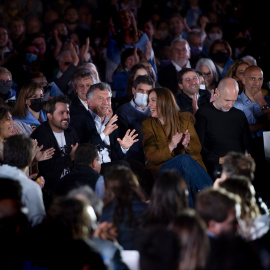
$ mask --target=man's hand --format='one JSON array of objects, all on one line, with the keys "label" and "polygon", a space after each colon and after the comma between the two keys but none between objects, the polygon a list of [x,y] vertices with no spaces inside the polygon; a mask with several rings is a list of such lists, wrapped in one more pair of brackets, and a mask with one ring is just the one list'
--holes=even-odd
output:
[{"label": "man's hand", "polygon": [[105,221],[101,223],[100,223],[94,233],[94,237],[100,238],[105,240],[109,240],[110,241],[115,242],[118,234],[117,233],[117,227],[112,223],[110,223]]},{"label": "man's hand", "polygon": [[69,155],[72,161],[73,159],[74,161],[74,154],[76,150],[78,147],[78,143],[76,143],[74,147],[74,145],[71,145],[72,150],[71,151]]},{"label": "man's hand", "polygon": [[192,101],[193,114],[195,114],[199,107],[198,108],[198,103],[197,94],[194,94],[192,100]]},{"label": "man's hand", "polygon": [[224,157],[220,157],[219,160],[219,164],[223,164],[225,159],[225,155]]},{"label": "man's hand", "polygon": [[88,55],[89,49],[90,39],[88,36],[86,39],[86,43],[83,45],[82,46],[80,50],[80,59],[82,59],[85,61],[83,62],[87,62],[89,61],[88,57],[87,53]]},{"label": "man's hand", "polygon": [[67,44],[67,48],[70,52],[70,53],[72,60],[73,65],[76,66],[79,64],[79,58],[75,48],[71,40],[69,40]]},{"label": "man's hand", "polygon": [[105,136],[109,136],[114,130],[118,128],[117,124],[114,123],[118,120],[118,116],[116,114],[112,117],[111,117],[110,121],[107,124],[104,130],[103,129],[103,134],[104,132]]},{"label": "man's hand", "polygon": [[139,141],[139,139],[135,139],[138,135],[139,134],[134,134],[136,130],[134,128],[131,132],[130,129],[128,129],[125,135],[122,140],[119,137],[117,140],[122,147],[123,149],[127,149],[131,147],[135,142]]},{"label": "man's hand", "polygon": [[55,149],[52,147],[44,151],[42,151],[40,150],[44,147],[43,146],[42,144],[39,148],[37,145],[36,149],[35,160],[38,162],[46,160],[51,159],[54,153]]}]

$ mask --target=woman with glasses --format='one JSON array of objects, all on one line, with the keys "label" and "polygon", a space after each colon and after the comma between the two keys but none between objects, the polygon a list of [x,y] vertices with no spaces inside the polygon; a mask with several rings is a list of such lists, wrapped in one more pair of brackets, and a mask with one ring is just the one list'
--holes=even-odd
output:
[{"label": "woman with glasses", "polygon": [[46,112],[43,109],[43,101],[44,95],[42,86],[38,83],[34,81],[25,84],[20,90],[13,112],[13,118],[15,121],[15,125],[20,129],[20,133],[30,136],[33,130],[37,127],[43,122],[47,120]]},{"label": "woman with glasses", "polygon": [[199,59],[196,65],[195,70],[201,72],[204,77],[204,78],[206,89],[207,90],[211,93],[211,90],[216,89],[217,85],[219,81],[218,73],[216,69],[216,67],[213,61],[209,58],[202,58],[200,59]]}]

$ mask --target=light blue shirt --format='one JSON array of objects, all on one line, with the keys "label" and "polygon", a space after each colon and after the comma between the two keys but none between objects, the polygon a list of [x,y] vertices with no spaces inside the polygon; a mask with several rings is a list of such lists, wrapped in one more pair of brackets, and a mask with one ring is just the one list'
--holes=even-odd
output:
[{"label": "light blue shirt", "polygon": [[103,199],[104,195],[104,177],[101,175],[98,179],[96,183],[95,190],[95,192],[100,199]]},{"label": "light blue shirt", "polygon": [[[243,91],[238,97],[234,105],[234,107],[240,110],[241,110],[245,113],[247,120],[249,124],[253,124],[262,123],[264,120],[264,115],[258,103],[254,102],[251,102],[245,93],[245,91]],[[252,134],[252,137],[262,137],[263,135],[263,129]],[[264,96],[266,97],[264,97],[268,105],[270,105],[270,97]]]}]

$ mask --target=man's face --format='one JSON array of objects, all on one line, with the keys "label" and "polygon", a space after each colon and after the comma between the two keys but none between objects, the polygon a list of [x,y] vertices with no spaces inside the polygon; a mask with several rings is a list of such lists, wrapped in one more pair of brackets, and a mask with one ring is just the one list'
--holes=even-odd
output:
[{"label": "man's face", "polygon": [[170,19],[169,26],[170,31],[172,35],[182,34],[183,30],[184,30],[184,26],[183,22],[179,19],[181,18],[174,17]]},{"label": "man's face", "polygon": [[84,78],[79,78],[77,81],[77,85],[75,90],[78,96],[81,100],[86,101],[86,96],[87,92],[89,89],[92,84],[93,86],[93,81],[91,77],[86,77]]},{"label": "man's face", "polygon": [[72,8],[68,10],[65,15],[65,18],[68,23],[73,24],[77,22],[78,20],[78,13],[76,9],[74,8]]},{"label": "man's face", "polygon": [[65,103],[59,102],[55,104],[55,110],[53,113],[53,114],[48,113],[47,116],[50,126],[54,132],[60,133],[61,132],[67,129],[69,125],[70,119],[69,109],[69,105]]},{"label": "man's face", "polygon": [[102,90],[96,89],[92,94],[92,98],[87,100],[88,104],[88,107],[96,114],[100,117],[102,118],[106,116],[111,108],[111,95],[109,91],[107,90]]},{"label": "man's face", "polygon": [[192,71],[186,72],[183,76],[182,84],[178,84],[181,90],[187,95],[192,98],[193,95],[198,93],[199,89],[199,79],[197,73]]},{"label": "man's face", "polygon": [[224,112],[228,112],[234,105],[235,101],[237,100],[238,92],[236,88],[234,89],[226,89],[221,92],[217,89],[216,91],[214,105],[216,108]]},{"label": "man's face", "polygon": [[3,47],[7,46],[8,40],[9,36],[8,38],[8,33],[6,29],[4,28],[0,28],[0,48],[5,48]]},{"label": "man's face", "polygon": [[40,56],[41,55],[44,55],[46,51],[46,43],[44,38],[42,37],[38,37],[34,39],[33,42],[37,47],[39,51]]},{"label": "man's face", "polygon": [[176,42],[174,42],[171,52],[171,60],[172,60],[178,64],[181,67],[185,66],[188,62],[190,58],[190,51],[186,42],[178,41]]},{"label": "man's face", "polygon": [[263,82],[263,72],[258,68],[252,68],[247,71],[242,81],[243,82],[245,91],[252,96],[261,90]]}]

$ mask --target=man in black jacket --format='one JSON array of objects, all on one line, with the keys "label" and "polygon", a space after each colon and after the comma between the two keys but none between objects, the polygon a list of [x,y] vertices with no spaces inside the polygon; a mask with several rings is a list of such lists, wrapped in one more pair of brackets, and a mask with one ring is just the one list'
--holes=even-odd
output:
[{"label": "man in black jacket", "polygon": [[49,160],[43,161],[38,164],[39,175],[42,175],[45,179],[45,189],[52,190],[57,181],[62,177],[70,172],[70,170],[73,166],[74,153],[78,146],[78,138],[76,133],[73,129],[69,128],[70,117],[69,114],[69,107],[70,101],[67,97],[60,95],[49,100],[46,104],[47,120],[34,130],[30,137],[37,140],[39,146],[43,144],[43,150],[53,147],[55,150],[53,157]]}]

